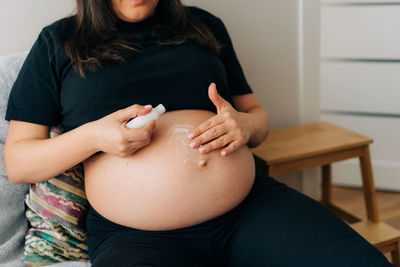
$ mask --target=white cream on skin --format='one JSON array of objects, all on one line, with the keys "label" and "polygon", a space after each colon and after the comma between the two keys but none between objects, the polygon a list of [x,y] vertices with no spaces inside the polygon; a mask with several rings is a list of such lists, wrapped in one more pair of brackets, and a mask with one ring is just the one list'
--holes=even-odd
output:
[{"label": "white cream on skin", "polygon": [[169,140],[169,144],[172,149],[175,153],[174,153],[176,157],[180,160],[182,160],[184,164],[190,163],[195,165],[199,168],[203,168],[207,166],[207,158],[203,155],[198,152],[198,149],[194,149],[190,147],[190,140],[187,136],[195,127],[191,125],[185,124],[175,124],[170,127],[168,131]]}]

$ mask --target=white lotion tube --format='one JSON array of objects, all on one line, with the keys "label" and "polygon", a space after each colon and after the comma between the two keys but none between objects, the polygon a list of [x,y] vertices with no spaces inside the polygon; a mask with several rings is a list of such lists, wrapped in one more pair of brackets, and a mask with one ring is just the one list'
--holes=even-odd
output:
[{"label": "white lotion tube", "polygon": [[165,113],[166,109],[165,108],[162,104],[159,104],[159,105],[152,109],[149,113],[142,115],[136,117],[130,120],[126,125],[127,128],[140,128],[142,127],[149,122],[153,120],[157,120],[161,114]]}]

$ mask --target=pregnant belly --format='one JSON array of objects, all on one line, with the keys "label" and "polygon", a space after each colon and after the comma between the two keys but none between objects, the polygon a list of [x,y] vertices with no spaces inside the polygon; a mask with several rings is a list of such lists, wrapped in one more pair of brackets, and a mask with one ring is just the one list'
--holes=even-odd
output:
[{"label": "pregnant belly", "polygon": [[224,213],[235,207],[247,196],[254,182],[255,170],[252,154],[247,146],[243,146],[233,153],[225,157],[221,156],[220,149],[206,154],[200,154],[197,149],[189,148],[189,141],[186,136],[190,131],[215,114],[207,111],[195,110],[182,110],[164,113],[160,118],[158,124],[152,135],[152,142],[128,158],[121,158],[104,153],[97,154],[88,159],[84,163],[86,193],[89,201],[95,210],[109,220],[122,225],[143,230],[170,230],[190,226],[208,220]]}]

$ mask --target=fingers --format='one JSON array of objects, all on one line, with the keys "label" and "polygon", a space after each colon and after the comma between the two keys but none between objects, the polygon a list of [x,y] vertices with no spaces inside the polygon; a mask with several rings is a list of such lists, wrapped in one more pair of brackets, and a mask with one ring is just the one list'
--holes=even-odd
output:
[{"label": "fingers", "polygon": [[240,147],[241,146],[241,142],[238,140],[236,140],[234,141],[227,146],[226,148],[221,151],[221,155],[224,156],[226,156],[230,154]]},{"label": "fingers", "polygon": [[123,109],[122,109],[117,112],[116,113],[117,118],[120,122],[124,122],[130,120],[130,119],[140,115],[143,115],[151,111],[152,110],[152,106],[150,105],[143,106],[141,105],[135,104]]},{"label": "fingers", "polygon": [[218,94],[217,89],[215,83],[211,83],[208,89],[208,94],[210,99],[216,107],[218,113],[222,112],[225,107],[230,106],[229,102],[228,102],[224,99]]},{"label": "fingers", "polygon": [[131,129],[127,128],[124,129],[124,135],[126,139],[124,143],[122,151],[118,154],[122,157],[126,157],[131,155],[135,153],[142,148],[150,144],[151,142],[152,137],[152,133],[156,126],[156,121],[154,120],[148,123],[144,126],[140,128]]},{"label": "fingers", "polygon": [[[208,90],[208,94],[210,99],[217,108],[218,114],[219,115],[223,115],[225,114],[220,114],[224,111],[228,111],[226,112],[232,111],[232,106],[218,94],[215,83],[211,83]],[[224,116],[216,116],[203,123],[188,135],[188,139],[192,139],[200,135],[207,130],[215,126],[224,122]],[[229,107],[230,109],[228,110],[224,110]]]},{"label": "fingers", "polygon": [[146,131],[147,131],[151,133],[155,128],[157,125],[157,120],[153,120],[149,122],[144,126],[142,128]]},{"label": "fingers", "polygon": [[198,151],[203,154],[223,148],[225,148],[221,150],[221,156],[226,156],[237,150],[243,143],[241,139],[235,139],[234,135],[230,133],[221,136],[208,143],[199,146]]},{"label": "fingers", "polygon": [[149,122],[144,126],[140,128],[134,128],[132,129],[124,127],[125,129],[124,128],[125,135],[126,135],[129,142],[135,141],[139,142],[143,142],[147,144],[150,140],[151,142],[151,137],[152,133],[156,126],[157,122],[156,120],[153,120]]},{"label": "fingers", "polygon": [[230,135],[226,134],[204,145],[201,145],[198,150],[200,153],[204,154],[221,148],[224,147],[230,143],[232,138],[231,137]]},{"label": "fingers", "polygon": [[140,105],[133,105],[123,109],[121,109],[91,123],[96,133],[96,148],[100,151],[121,157],[126,157],[131,155],[141,148],[149,144],[151,140],[152,133],[156,125],[156,121],[151,121],[141,128],[131,129],[126,127],[126,122],[133,117],[137,115],[143,115],[147,113],[152,109],[151,105],[142,106]]},{"label": "fingers", "polygon": [[203,123],[190,133],[188,137],[190,140],[190,147],[198,149],[200,153],[206,153],[223,148],[221,153],[224,157],[236,150],[241,146],[247,143],[250,137],[251,133],[248,126],[248,120],[247,116],[237,111],[227,103],[223,104],[224,100],[216,94],[215,85],[210,87],[210,97],[215,105],[221,109],[224,104],[223,111]]},{"label": "fingers", "polygon": [[210,142],[210,141],[215,139],[226,133],[227,131],[226,127],[222,124],[221,124],[207,130],[204,132],[199,136],[193,139],[192,140],[189,145],[193,148],[196,148],[203,144]]},{"label": "fingers", "polygon": [[147,105],[143,106],[139,105],[138,106],[136,109],[136,116],[138,116],[143,115],[148,113],[152,110],[152,106],[151,105]]},{"label": "fingers", "polygon": [[[215,116],[210,119],[206,121],[199,125],[196,129],[191,132],[188,136],[189,139],[193,139],[200,135],[201,135],[206,131],[223,123],[224,122],[224,118],[220,116]],[[211,135],[215,136],[212,138],[215,138],[219,135],[215,135],[215,132],[211,133]],[[201,142],[198,144],[202,144]]]}]

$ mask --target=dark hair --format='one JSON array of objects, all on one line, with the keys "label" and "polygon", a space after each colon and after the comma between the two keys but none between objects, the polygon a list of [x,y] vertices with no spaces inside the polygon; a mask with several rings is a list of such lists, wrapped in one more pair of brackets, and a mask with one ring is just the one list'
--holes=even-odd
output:
[{"label": "dark hair", "polygon": [[[135,43],[129,42],[122,37],[118,32],[117,25],[118,18],[113,9],[112,0],[77,0],[76,29],[70,38],[66,41],[64,46],[67,54],[71,61],[74,68],[83,77],[85,77],[84,67],[92,71],[94,71],[103,65],[101,63],[112,61],[118,61],[122,62],[126,60],[126,51],[132,50],[136,50]],[[191,14],[187,7],[182,4],[180,0],[159,0],[155,12],[157,16],[157,25],[153,30],[152,34],[159,43],[166,44],[180,44],[188,41],[192,41],[209,50],[218,53],[221,47],[212,32],[197,18]]]}]

